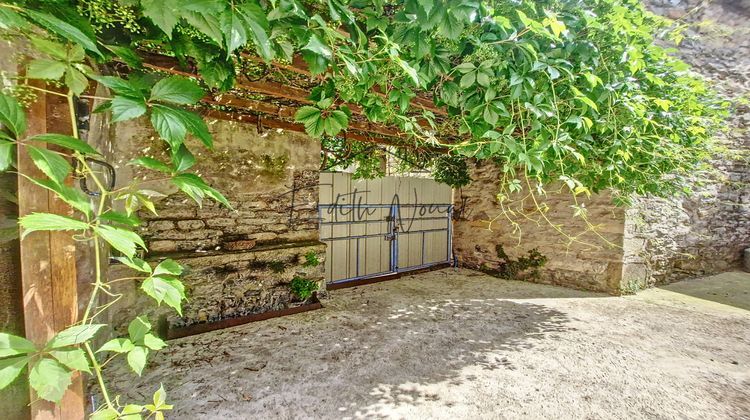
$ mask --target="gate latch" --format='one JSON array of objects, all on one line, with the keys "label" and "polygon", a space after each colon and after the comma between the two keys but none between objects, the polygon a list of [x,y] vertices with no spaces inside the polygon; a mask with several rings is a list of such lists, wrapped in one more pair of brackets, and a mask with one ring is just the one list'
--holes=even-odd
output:
[{"label": "gate latch", "polygon": [[392,231],[391,233],[388,233],[384,235],[384,240],[388,241],[392,241],[396,239],[398,232],[398,226],[395,226]]}]

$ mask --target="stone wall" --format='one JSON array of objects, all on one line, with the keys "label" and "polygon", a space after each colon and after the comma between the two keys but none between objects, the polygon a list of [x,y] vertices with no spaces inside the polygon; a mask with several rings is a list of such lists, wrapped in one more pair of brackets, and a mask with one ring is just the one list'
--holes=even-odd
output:
[{"label": "stone wall", "polygon": [[741,265],[742,251],[750,245],[750,165],[748,159],[750,148],[750,22],[750,0],[717,0],[710,2],[691,0],[649,0],[648,4],[654,12],[675,19],[682,19],[692,23],[704,22],[708,24],[692,27],[679,49],[678,55],[712,81],[712,85],[733,100],[733,115],[727,125],[727,132],[719,138],[729,151],[714,161],[716,172],[707,184],[694,186],[694,193],[687,197],[666,200],[646,197],[639,199],[628,213],[625,244],[626,269],[641,276],[648,285],[660,284],[695,276],[723,271]]},{"label": "stone wall", "polygon": [[[521,238],[504,216],[496,198],[499,169],[490,162],[475,162],[471,172],[473,182],[457,191],[455,195],[456,216],[454,223],[454,252],[460,265],[490,272],[502,271],[503,265],[529,255],[529,251],[536,249],[547,259],[541,269],[522,270],[516,277],[531,281],[618,294],[625,287],[622,275],[622,248],[624,225],[624,210],[613,206],[608,195],[604,194],[581,200],[587,209],[589,222],[597,227],[597,231],[604,239],[598,237],[582,219],[574,216],[571,194],[553,192],[553,188],[548,187],[549,195],[543,202],[550,208],[545,214],[552,224],[544,221],[530,200],[520,200],[526,193],[521,191],[506,208],[517,213],[510,217],[519,224]],[[571,243],[554,228],[558,225],[567,235],[576,236],[576,242]],[[496,246],[501,245],[508,258],[498,256]]]},{"label": "stone wall", "polygon": [[[305,265],[306,256],[324,260],[325,246],[318,241],[317,205],[320,144],[304,135],[279,131],[257,132],[256,126],[218,120],[209,125],[215,144],[214,150],[207,150],[197,142],[189,141],[190,148],[196,155],[197,165],[190,169],[200,174],[207,182],[226,196],[233,208],[229,209],[207,199],[199,206],[155,173],[125,164],[131,159],[144,154],[166,160],[166,153],[145,120],[137,120],[117,124],[113,137],[112,148],[118,175],[118,185],[125,185],[134,179],[145,182],[145,187],[161,195],[156,204],[158,216],[143,209],[138,216],[145,222],[141,234],[149,249],[147,260],[156,263],[165,258],[173,258],[188,268],[183,276],[188,298],[181,317],[166,308],[154,308],[154,302],[136,290],[139,282],[126,282],[118,287],[125,297],[117,304],[116,328],[121,328],[138,313],[147,312],[155,322],[158,318],[162,328],[182,326],[286,308],[296,301],[288,284],[295,276],[322,282],[322,266]],[[132,276],[126,267],[114,264],[110,269],[110,279]]]}]

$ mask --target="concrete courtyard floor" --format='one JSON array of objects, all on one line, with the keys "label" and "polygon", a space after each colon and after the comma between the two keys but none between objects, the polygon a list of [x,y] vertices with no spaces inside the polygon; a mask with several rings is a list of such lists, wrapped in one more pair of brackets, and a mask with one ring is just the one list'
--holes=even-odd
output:
[{"label": "concrete courtyard floor", "polygon": [[382,283],[331,292],[324,309],[171,341],[170,346],[153,357],[142,378],[135,378],[120,364],[109,365],[108,375],[125,402],[146,402],[162,381],[175,408],[168,418],[276,419],[297,418],[426,418],[631,419],[635,418],[750,419],[750,274],[734,273],[683,282],[625,297],[614,297],[556,287],[497,279],[467,270],[446,269]]}]

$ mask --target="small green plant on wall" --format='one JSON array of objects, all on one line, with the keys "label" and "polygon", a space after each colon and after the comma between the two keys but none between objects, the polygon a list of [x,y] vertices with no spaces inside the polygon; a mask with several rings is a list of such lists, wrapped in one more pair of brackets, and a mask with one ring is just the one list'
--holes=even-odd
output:
[{"label": "small green plant on wall", "polygon": [[319,287],[318,285],[318,281],[307,279],[297,276],[296,275],[290,283],[290,288],[293,294],[301,300],[306,300],[312,296],[313,292],[317,291]]},{"label": "small green plant on wall", "polygon": [[537,248],[529,250],[527,256],[522,256],[515,260],[511,259],[507,254],[501,244],[496,244],[496,250],[497,257],[503,261],[495,271],[499,277],[510,279],[516,279],[524,272],[530,269],[529,277],[536,277],[538,274],[538,269],[544,266],[547,261],[547,257],[541,254]]},{"label": "small green plant on wall", "polygon": [[286,264],[282,261],[275,260],[277,261],[269,261],[267,265],[270,270],[275,273],[279,273],[283,272],[286,268]]},{"label": "small green plant on wall", "polygon": [[304,266],[302,267],[316,267],[320,265],[320,261],[316,252],[312,250],[304,254],[305,261],[302,265]]}]

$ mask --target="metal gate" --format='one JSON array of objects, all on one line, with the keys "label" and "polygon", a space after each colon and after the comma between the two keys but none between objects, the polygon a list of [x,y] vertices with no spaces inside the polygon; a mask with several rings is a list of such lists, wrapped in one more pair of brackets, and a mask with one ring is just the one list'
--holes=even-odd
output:
[{"label": "metal gate", "polygon": [[450,187],[425,178],[403,177],[388,177],[372,180],[354,180],[349,173],[322,172],[320,176],[319,216],[321,241],[327,243],[325,270],[327,283],[335,283],[380,276],[423,268],[451,261],[452,193]]}]

